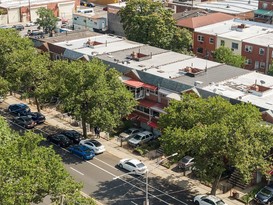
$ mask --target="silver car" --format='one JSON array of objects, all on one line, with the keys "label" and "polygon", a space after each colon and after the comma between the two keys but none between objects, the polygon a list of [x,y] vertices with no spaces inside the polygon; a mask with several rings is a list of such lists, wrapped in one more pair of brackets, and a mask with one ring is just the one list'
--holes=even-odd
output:
[{"label": "silver car", "polygon": [[123,141],[127,141],[134,137],[134,136],[140,132],[141,132],[141,130],[137,128],[130,128],[124,131],[125,132],[120,133],[119,138]]},{"label": "silver car", "polygon": [[132,138],[128,141],[129,145],[130,145],[135,147],[145,143],[153,139],[154,139],[154,135],[150,132],[149,131],[145,131],[137,134]]}]

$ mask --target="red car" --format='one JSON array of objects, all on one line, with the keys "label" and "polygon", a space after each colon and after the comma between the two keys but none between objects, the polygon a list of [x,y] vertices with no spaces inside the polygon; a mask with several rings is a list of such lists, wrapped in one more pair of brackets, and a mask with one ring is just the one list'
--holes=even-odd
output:
[{"label": "red car", "polygon": [[108,11],[108,7],[104,7],[103,10],[104,11]]}]

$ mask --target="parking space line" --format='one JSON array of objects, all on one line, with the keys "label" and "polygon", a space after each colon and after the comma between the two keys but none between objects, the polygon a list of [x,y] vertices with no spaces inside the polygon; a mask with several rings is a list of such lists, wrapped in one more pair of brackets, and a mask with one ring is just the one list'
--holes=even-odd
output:
[{"label": "parking space line", "polygon": [[69,168],[76,172],[80,174],[81,175],[85,175],[83,173],[77,170],[72,167]]}]

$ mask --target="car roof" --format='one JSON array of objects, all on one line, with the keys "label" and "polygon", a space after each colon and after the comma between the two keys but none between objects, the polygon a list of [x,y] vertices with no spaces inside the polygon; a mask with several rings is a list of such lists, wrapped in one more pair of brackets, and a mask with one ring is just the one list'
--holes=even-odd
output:
[{"label": "car roof", "polygon": [[153,134],[149,131],[142,131],[144,132],[140,132],[146,135],[149,134]]},{"label": "car roof", "polygon": [[193,157],[189,156],[184,156],[183,159],[191,160],[195,159]]},{"label": "car roof", "polygon": [[140,130],[137,128],[129,128],[128,130],[134,131],[135,130]]},{"label": "car roof", "polygon": [[216,196],[212,195],[208,195],[205,197],[216,203],[217,201],[221,200],[223,199],[221,199]]},{"label": "car roof", "polygon": [[128,161],[134,164],[136,164],[143,163],[141,162],[137,159],[129,159]]}]

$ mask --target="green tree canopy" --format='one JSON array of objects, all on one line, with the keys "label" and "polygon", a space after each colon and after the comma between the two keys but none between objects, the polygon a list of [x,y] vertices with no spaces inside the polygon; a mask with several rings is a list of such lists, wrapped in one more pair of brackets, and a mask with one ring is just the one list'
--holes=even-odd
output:
[{"label": "green tree canopy", "polygon": [[160,2],[149,0],[131,0],[126,2],[126,7],[122,8],[119,12],[123,26],[126,36],[130,40],[135,41],[166,49],[170,49],[181,52],[188,50],[190,45],[192,44],[192,38],[190,32],[186,30],[181,30],[176,27],[176,23],[172,16],[172,11],[164,7]]},{"label": "green tree canopy", "polygon": [[160,125],[163,129],[163,136],[160,138],[165,151],[168,154],[179,152],[179,159],[188,154],[193,156],[196,162],[195,165],[196,169],[199,170],[201,179],[212,183],[212,188],[211,193],[215,194],[218,183],[221,175],[227,166],[232,166],[239,170],[245,181],[249,181],[253,175],[254,171],[259,170],[265,175],[270,168],[272,162],[265,159],[273,145],[272,128],[261,124],[261,115],[258,109],[250,104],[240,104],[232,105],[227,101],[220,97],[212,97],[205,99],[184,95],[182,101],[172,101],[169,107],[165,108],[167,113],[160,116]]},{"label": "green tree canopy", "polygon": [[[86,121],[93,127],[98,126],[106,131],[111,131],[119,125],[121,118],[126,116],[132,112],[136,102],[131,93],[124,85],[119,78],[120,74],[114,69],[107,69],[107,66],[97,59],[94,59],[90,62],[78,61],[68,62],[63,60],[55,61],[53,67],[50,71],[49,86],[47,86],[52,93],[59,93],[62,101],[62,103],[66,110],[72,112],[77,117],[82,119],[84,126]],[[86,136],[86,129],[83,125],[83,132]]]},{"label": "green tree canopy", "polygon": [[17,50],[26,50],[32,47],[33,47],[33,43],[27,38],[22,38],[19,34],[15,29],[0,29],[0,63],[1,61],[0,68],[0,76],[5,77],[7,76],[7,66],[9,62],[8,55],[14,51]]},{"label": "green tree canopy", "polygon": [[5,97],[9,90],[9,85],[8,81],[7,81],[3,78],[0,76],[0,95],[1,97]]},{"label": "green tree canopy", "polygon": [[225,64],[233,66],[242,68],[244,67],[245,59],[243,56],[234,54],[233,53],[229,48],[222,46],[215,50],[214,57],[217,62],[221,63],[225,63]]},{"label": "green tree canopy", "polygon": [[268,69],[268,73],[267,74],[271,76],[273,76],[273,65],[271,64]]},{"label": "green tree canopy", "polygon": [[43,95],[44,91],[45,93],[43,83],[47,82],[48,75],[49,69],[51,62],[47,53],[42,54],[37,52],[36,48],[30,48],[26,50],[17,50],[12,52],[8,57],[9,61],[8,65],[8,69],[10,72],[9,78],[13,88],[16,90],[21,90],[26,97],[34,97],[37,106],[38,112],[40,109],[39,98]]},{"label": "green tree canopy", "polygon": [[53,202],[56,201],[60,201],[61,197],[67,198],[67,204],[73,204],[72,199],[78,199],[79,205],[86,205],[79,195],[79,190],[82,188],[82,184],[76,183],[64,168],[59,155],[56,155],[52,147],[41,146],[40,142],[44,139],[40,136],[32,132],[26,132],[21,136],[17,133],[12,131],[4,119],[0,116],[0,153],[1,157],[0,162],[0,204],[11,205],[17,204],[24,205],[28,205],[31,203],[38,203],[42,201],[45,196],[50,195]]},{"label": "green tree canopy", "polygon": [[52,10],[42,7],[38,9],[37,13],[39,17],[37,20],[38,25],[44,29],[45,33],[50,33],[56,28],[56,24],[58,20],[58,18],[54,16],[54,14]]}]

